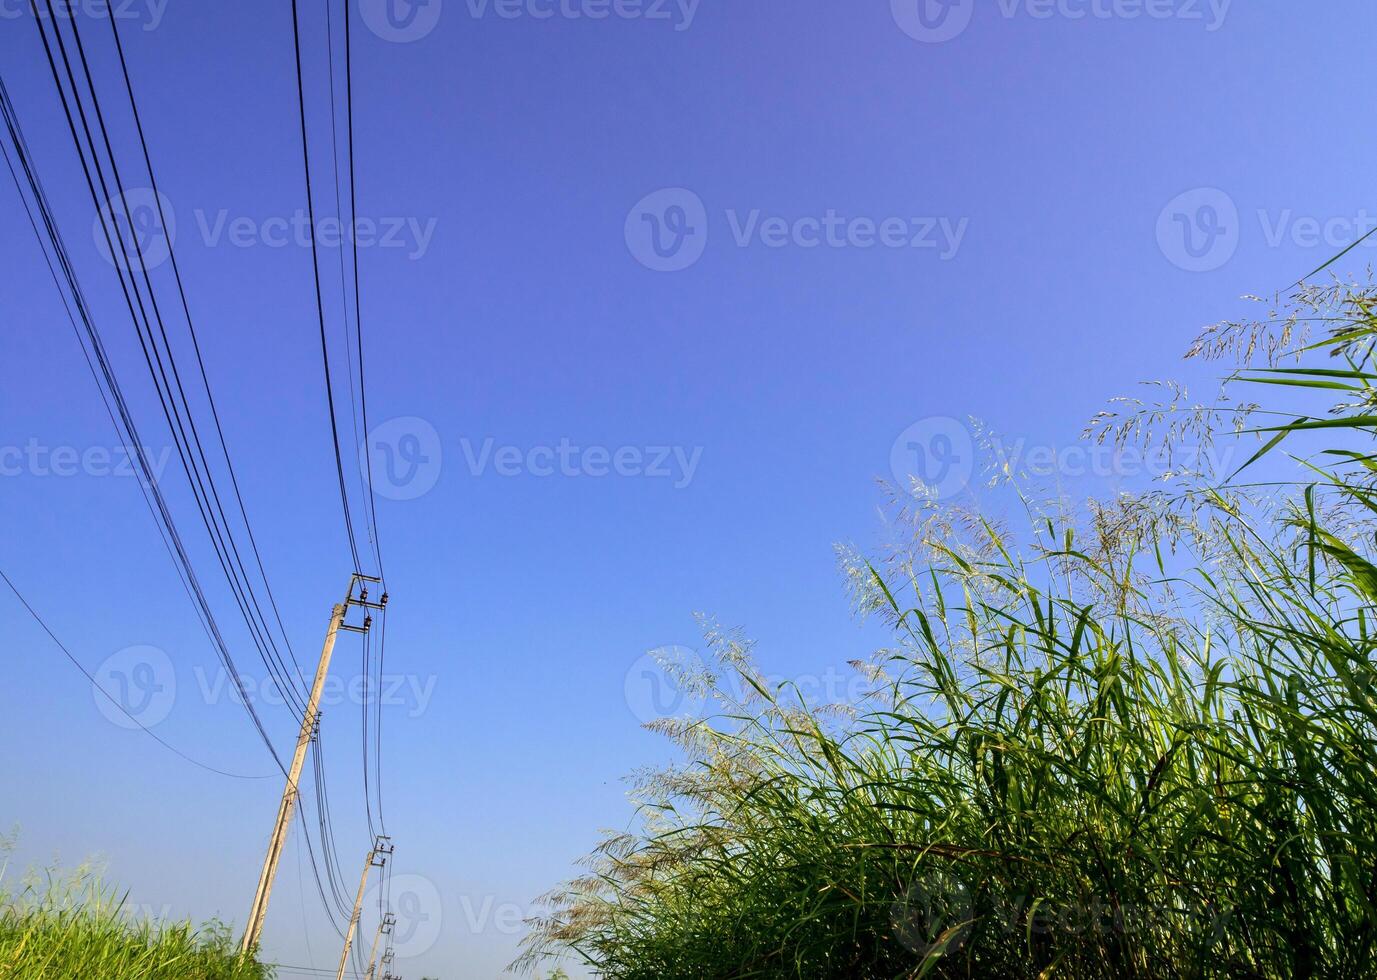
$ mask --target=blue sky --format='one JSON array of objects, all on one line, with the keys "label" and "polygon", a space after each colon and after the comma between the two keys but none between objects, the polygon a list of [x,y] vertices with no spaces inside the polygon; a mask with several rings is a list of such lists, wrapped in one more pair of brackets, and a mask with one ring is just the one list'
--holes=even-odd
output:
[{"label": "blue sky", "polygon": [[[387,668],[396,686],[385,710],[385,799],[414,929],[401,974],[486,979],[516,954],[517,920],[609,828],[629,821],[623,776],[670,753],[640,722],[653,705],[640,680],[647,650],[702,647],[696,612],[746,630],[770,673],[825,681],[884,640],[852,617],[832,549],[838,541],[873,546],[883,534],[880,488],[921,446],[925,466],[970,454],[960,419],[975,415],[1015,444],[1073,453],[1084,422],[1143,378],[1208,378],[1179,359],[1201,325],[1255,311],[1238,297],[1281,290],[1370,227],[1367,49],[1377,11],[1358,1],[1305,6],[1272,0],[1010,0],[741,3],[431,0],[427,7],[362,0],[354,60],[363,307],[379,522],[392,597]],[[115,7],[215,395],[269,576],[298,656],[311,663],[349,571],[325,407],[310,262],[297,214],[305,207],[289,14],[281,1],[119,0]],[[0,172],[5,384],[0,390],[0,564],[85,666],[109,680],[156,678],[155,731],[192,756],[235,772],[268,775],[272,763],[231,698],[114,438],[15,191]],[[0,688],[6,823],[21,824],[20,864],[100,855],[137,904],[183,916],[245,918],[281,779],[229,780],[195,768],[101,712],[92,691],[10,598],[0,594],[13,682]],[[0,64],[83,281],[155,458],[169,449],[112,268],[95,246],[94,218],[31,17],[17,0],[1,0]],[[358,759],[357,638],[340,641],[325,739],[341,860],[351,880],[367,846]],[[284,963],[332,967],[338,950],[294,845],[284,859],[264,942]],[[301,0],[317,206],[333,215],[322,2]],[[102,10],[78,3],[128,185],[145,187]],[[327,226],[319,238],[332,344],[341,340],[338,249]],[[184,528],[196,517],[172,458],[167,491]],[[286,710],[260,703],[282,752],[295,736]],[[261,679],[241,622],[230,639],[252,680]],[[212,580],[207,542],[189,532],[204,577]],[[234,623],[223,582],[213,596],[221,622]]]}]

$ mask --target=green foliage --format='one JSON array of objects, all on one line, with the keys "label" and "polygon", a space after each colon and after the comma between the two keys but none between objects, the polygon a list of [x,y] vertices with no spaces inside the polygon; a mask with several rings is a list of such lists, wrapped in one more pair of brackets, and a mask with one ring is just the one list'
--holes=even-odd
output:
[{"label": "green foliage", "polygon": [[1275,414],[1250,403],[1165,411],[1101,420],[1100,439],[1170,439],[1191,428],[1212,438],[1219,417],[1257,433],[1255,461],[1318,432],[1331,448],[1297,460],[1309,476],[1302,486],[1214,484],[1196,475],[1169,490],[1088,503],[1085,514],[1024,499],[1028,539],[1021,542],[990,517],[905,497],[894,518],[907,531],[879,561],[846,560],[859,607],[891,625],[894,646],[861,666],[876,688],[862,704],[808,705],[791,686],[769,686],[736,636],[711,632],[717,666],[707,678],[721,712],[710,721],[658,724],[685,749],[685,764],[640,780],[641,827],[606,840],[590,859],[590,873],[552,896],[522,965],[572,953],[607,978],[1014,978],[1360,977],[1377,975],[1377,706],[1374,655],[1377,401],[1373,294],[1339,287],[1303,290],[1293,311],[1207,333],[1196,352],[1266,357],[1266,367],[1233,375],[1225,393],[1244,385],[1304,398],[1339,397],[1338,405]]},{"label": "green foliage", "polygon": [[188,923],[162,924],[130,915],[123,899],[105,887],[86,869],[66,879],[50,878],[44,883],[31,882],[16,896],[0,890],[0,980],[271,980],[273,972],[253,959],[240,957],[227,927],[217,922],[198,930]]}]

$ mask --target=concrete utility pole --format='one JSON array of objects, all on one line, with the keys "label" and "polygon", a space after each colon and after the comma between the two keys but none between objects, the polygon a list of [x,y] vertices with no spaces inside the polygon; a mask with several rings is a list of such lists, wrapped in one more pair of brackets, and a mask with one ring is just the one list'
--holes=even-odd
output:
[{"label": "concrete utility pole", "polygon": [[[366,980],[374,980],[377,963],[377,949],[380,939],[384,935],[390,936],[396,921],[395,916],[391,913],[385,913],[382,918],[375,933],[375,937],[370,952]],[[389,962],[386,952],[384,958],[384,964]]]},{"label": "concrete utility pole", "polygon": [[345,937],[345,941],[337,974],[337,980],[343,980],[349,956],[361,914],[362,903],[368,880],[369,874],[373,868],[381,868],[385,866],[388,858],[392,855],[394,848],[388,837],[379,835],[376,839],[373,847],[367,855],[352,914]]},{"label": "concrete utility pole", "polygon": [[[361,606],[367,609],[382,608],[386,602],[385,594],[382,603],[368,602],[367,582],[378,583],[378,579],[355,573],[351,578],[346,600],[333,609],[316,674],[302,722],[301,729],[252,907],[241,944],[241,953],[251,953],[259,942],[275,877],[299,793],[298,785],[308,746],[315,734],[319,718],[319,704],[339,630],[367,632],[372,618],[366,614],[363,626],[349,626],[344,621],[350,607]],[[360,592],[357,599],[354,594],[357,586]]]}]

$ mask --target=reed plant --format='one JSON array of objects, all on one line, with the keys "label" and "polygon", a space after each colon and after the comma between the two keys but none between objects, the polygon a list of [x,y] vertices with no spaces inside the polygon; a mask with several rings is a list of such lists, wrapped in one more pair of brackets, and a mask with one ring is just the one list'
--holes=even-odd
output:
[{"label": "reed plant", "polygon": [[198,928],[188,922],[169,923],[132,913],[125,897],[104,884],[91,869],[83,868],[66,875],[54,871],[40,878],[31,876],[12,893],[0,887],[0,980],[271,980],[274,972],[250,957],[240,956],[227,927],[217,923]]},{"label": "reed plant", "polygon": [[1208,330],[1191,354],[1236,359],[1218,399],[1197,406],[1172,386],[1160,402],[1123,402],[1093,422],[1088,438],[1165,447],[1234,440],[1246,465],[1222,474],[1182,467],[1168,485],[1077,503],[1021,491],[1011,517],[925,499],[920,484],[896,492],[891,515],[903,534],[873,557],[844,549],[842,562],[860,611],[885,621],[893,641],[872,660],[854,665],[872,685],[866,697],[839,704],[813,704],[790,684],[768,684],[739,634],[708,627],[712,667],[676,678],[712,697],[713,717],[656,723],[682,750],[683,762],[636,779],[636,829],[607,837],[588,860],[587,874],[548,895],[519,966],[570,956],[616,980],[692,978],[1355,978],[1377,976],[1377,701],[1374,696],[1377,373],[1377,294],[1364,283],[1303,288],[1275,312]]}]

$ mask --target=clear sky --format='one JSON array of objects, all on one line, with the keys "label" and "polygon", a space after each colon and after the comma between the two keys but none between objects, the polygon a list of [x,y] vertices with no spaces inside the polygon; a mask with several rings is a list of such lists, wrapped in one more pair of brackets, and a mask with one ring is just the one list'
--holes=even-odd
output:
[{"label": "clear sky", "polygon": [[[1202,376],[1179,362],[1198,326],[1251,311],[1237,298],[1282,289],[1369,228],[1372,4],[1226,0],[803,0],[723,3],[718,0],[361,0],[354,62],[363,309],[380,530],[391,592],[383,787],[406,937],[397,973],[457,980],[495,977],[516,953],[520,917],[609,828],[629,822],[624,776],[671,753],[638,723],[665,707],[644,677],[649,649],[702,646],[696,611],[747,631],[768,671],[826,686],[883,639],[852,619],[832,546],[881,536],[879,480],[926,468],[946,493],[967,493],[964,417],[976,416],[1021,446],[1071,450],[1086,419],[1141,379]],[[284,0],[118,0],[115,8],[211,381],[269,576],[298,657],[311,663],[349,572],[324,396],[310,258],[295,217],[304,207],[290,13]],[[273,764],[234,702],[122,456],[8,174],[1,170],[0,565],[86,667],[125,691],[158,734],[200,761],[263,776]],[[19,864],[100,856],[140,907],[243,923],[282,781],[216,777],[109,719],[91,689],[8,594],[0,593],[9,683],[0,686],[0,822],[22,825]],[[80,274],[155,459],[171,450],[113,273],[92,236],[94,217],[27,4],[0,0],[0,64]],[[338,949],[295,841],[285,856],[265,935],[267,954],[289,964],[331,968]],[[346,686],[324,709],[331,797],[345,875],[355,880],[366,846],[357,708]],[[314,173],[322,213],[334,214],[322,0],[301,0]],[[103,9],[92,0],[77,4],[128,185],[145,187]],[[167,492],[207,582],[216,569],[174,457],[168,457]],[[211,599],[252,684],[264,677],[221,581]],[[337,244],[321,229],[331,342],[342,348]],[[359,640],[341,639],[334,673],[345,685],[360,672]],[[286,709],[259,702],[280,752],[295,738]],[[356,441],[345,418],[346,461],[356,482]],[[183,322],[173,319],[178,356],[190,356]]]}]

